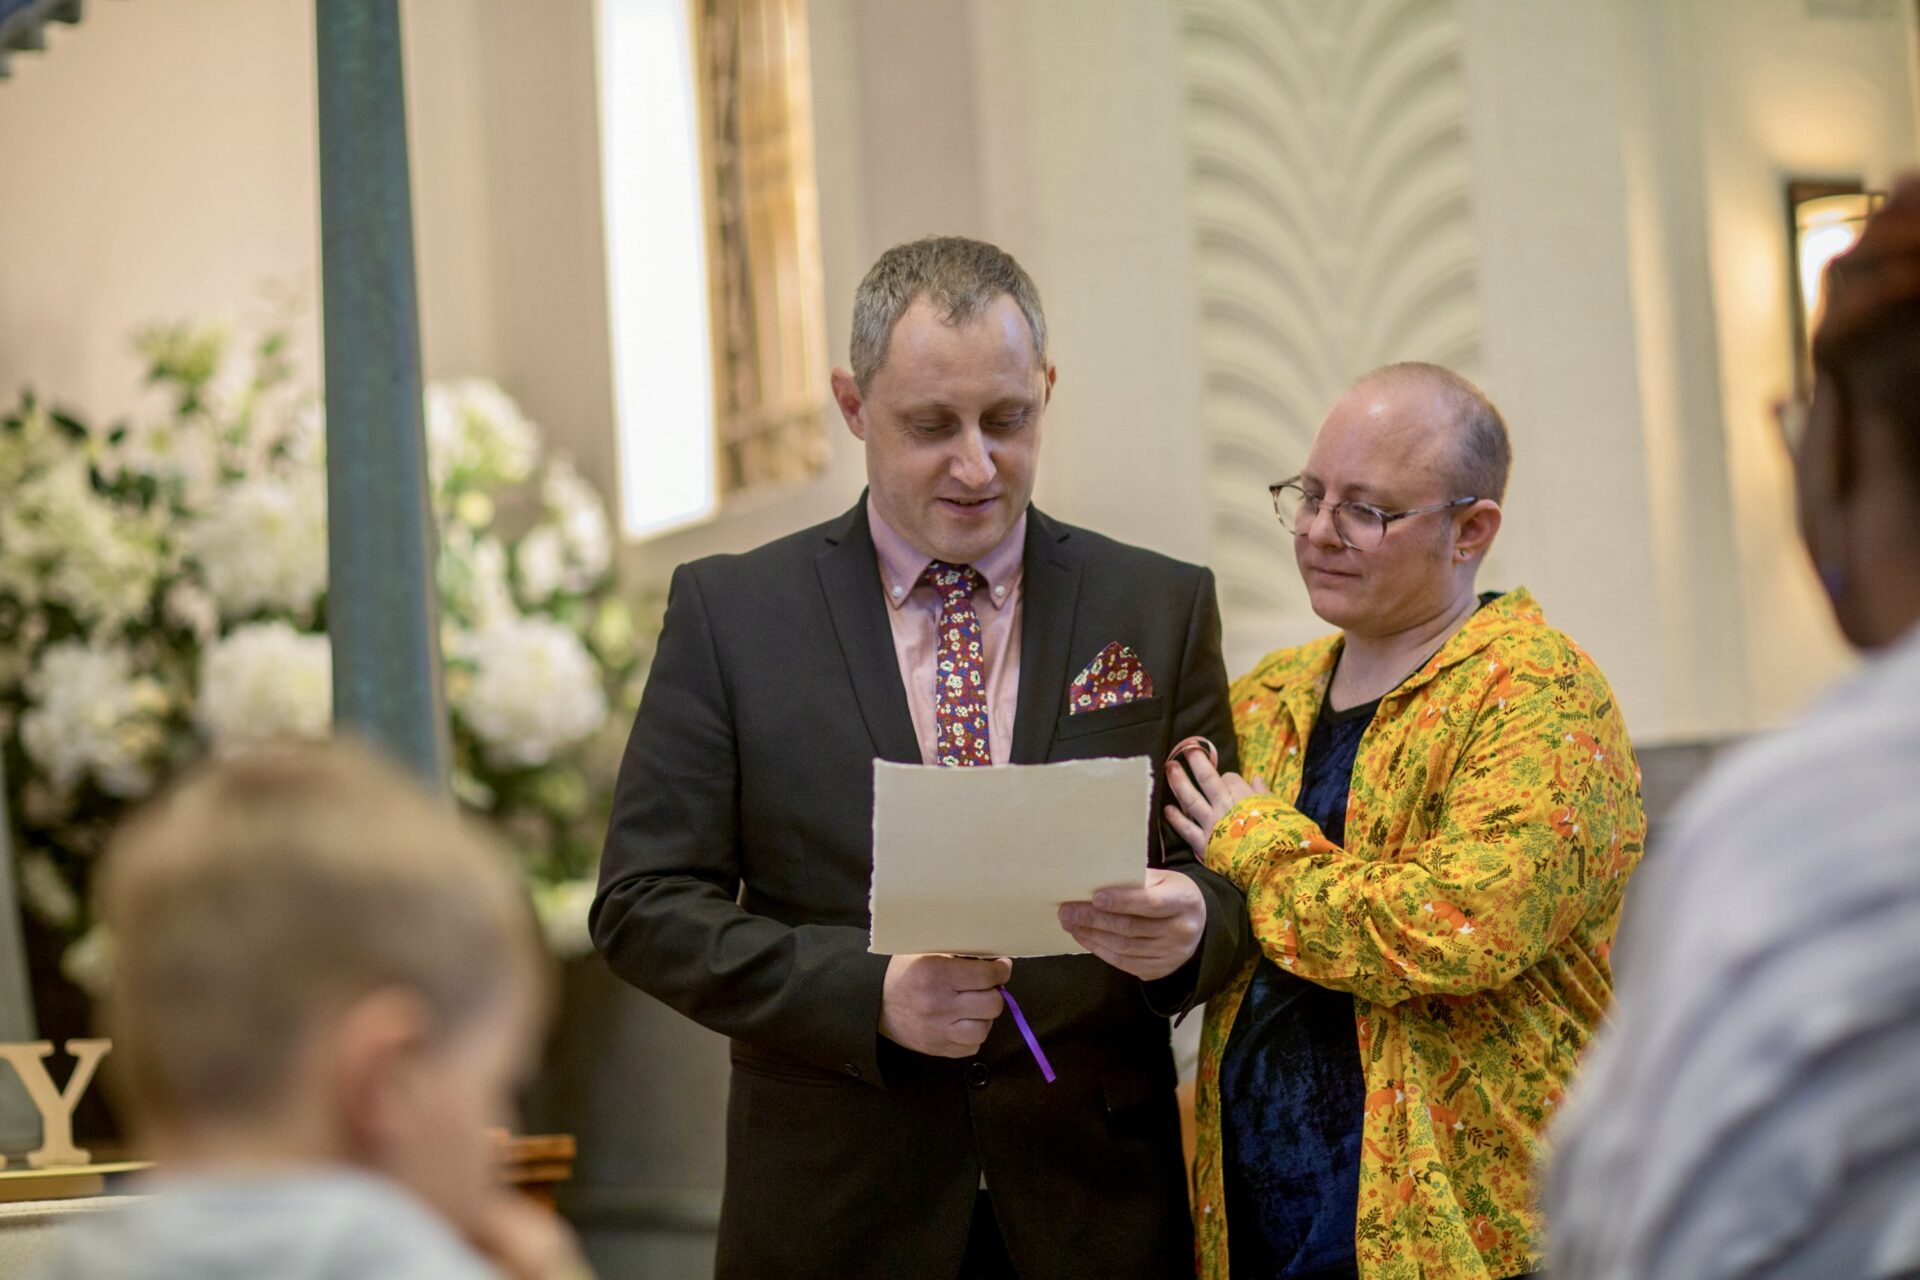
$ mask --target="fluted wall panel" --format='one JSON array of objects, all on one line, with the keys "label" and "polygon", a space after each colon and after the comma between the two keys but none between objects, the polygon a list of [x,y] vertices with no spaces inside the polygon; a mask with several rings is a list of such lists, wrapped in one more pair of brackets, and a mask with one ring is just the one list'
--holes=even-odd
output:
[{"label": "fluted wall panel", "polygon": [[1466,79],[1459,14],[1451,0],[1183,0],[1182,38],[1203,382],[1202,418],[1208,451],[1212,560],[1219,574],[1230,658],[1244,658],[1315,630],[1264,487],[1297,471],[1320,419],[1339,391],[1361,371],[1396,360],[1429,359],[1477,376],[1482,356]]}]

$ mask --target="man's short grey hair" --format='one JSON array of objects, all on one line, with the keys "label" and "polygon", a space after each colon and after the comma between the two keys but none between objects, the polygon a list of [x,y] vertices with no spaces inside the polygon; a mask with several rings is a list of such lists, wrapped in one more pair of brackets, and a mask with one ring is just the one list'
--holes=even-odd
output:
[{"label": "man's short grey hair", "polygon": [[929,237],[892,247],[876,261],[858,287],[854,303],[849,357],[855,381],[863,392],[885,364],[894,327],[916,299],[926,297],[945,323],[957,327],[978,318],[1000,295],[1011,296],[1027,321],[1036,360],[1043,370],[1047,362],[1047,331],[1039,295],[1030,277],[1011,255],[988,243],[960,237]]},{"label": "man's short grey hair", "polygon": [[1511,441],[1502,415],[1485,394],[1467,378],[1443,366],[1424,362],[1403,362],[1377,368],[1357,380],[1355,386],[1420,384],[1438,391],[1454,412],[1457,435],[1456,458],[1448,479],[1458,490],[1453,496],[1503,501],[1511,467]]}]

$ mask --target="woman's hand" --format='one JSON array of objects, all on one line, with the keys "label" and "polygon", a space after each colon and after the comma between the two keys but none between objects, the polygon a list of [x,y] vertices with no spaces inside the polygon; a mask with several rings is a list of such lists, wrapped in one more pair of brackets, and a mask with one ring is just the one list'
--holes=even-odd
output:
[{"label": "woman's hand", "polygon": [[1209,834],[1222,817],[1239,801],[1256,794],[1269,794],[1265,780],[1257,778],[1250,783],[1235,772],[1220,773],[1206,751],[1197,745],[1188,748],[1167,764],[1169,783],[1177,804],[1167,805],[1164,810],[1168,822],[1193,851],[1196,858],[1204,863]]}]

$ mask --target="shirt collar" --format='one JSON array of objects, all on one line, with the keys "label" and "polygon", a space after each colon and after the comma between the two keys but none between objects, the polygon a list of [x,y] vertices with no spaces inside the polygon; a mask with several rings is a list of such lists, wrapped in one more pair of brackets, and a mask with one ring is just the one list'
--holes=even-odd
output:
[{"label": "shirt collar", "polygon": [[[903,606],[933,558],[918,551],[883,519],[869,494],[866,505],[871,536],[877,555],[886,596],[890,606],[897,609]],[[1027,513],[1023,512],[1000,543],[983,556],[972,562],[972,566],[981,576],[997,608],[1016,590],[1022,574]]]}]

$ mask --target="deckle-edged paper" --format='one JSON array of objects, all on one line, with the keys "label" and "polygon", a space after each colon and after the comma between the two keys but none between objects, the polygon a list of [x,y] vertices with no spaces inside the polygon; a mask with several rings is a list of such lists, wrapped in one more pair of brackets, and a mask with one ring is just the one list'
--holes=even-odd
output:
[{"label": "deckle-edged paper", "polygon": [[1152,762],[1145,756],[1032,765],[956,768],[875,762],[870,952],[881,954],[939,953],[1025,957],[1085,952],[1059,924],[1057,909],[1062,902],[1087,900],[1098,887],[1143,883],[1152,799]]}]

